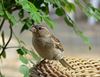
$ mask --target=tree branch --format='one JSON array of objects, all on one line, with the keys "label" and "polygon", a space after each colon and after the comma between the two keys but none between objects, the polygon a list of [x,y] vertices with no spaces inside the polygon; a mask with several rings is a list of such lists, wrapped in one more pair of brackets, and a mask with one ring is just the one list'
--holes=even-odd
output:
[{"label": "tree branch", "polygon": [[19,46],[9,46],[11,47],[6,47],[6,49],[13,48],[19,48]]},{"label": "tree branch", "polygon": [[2,28],[5,21],[5,19],[4,17],[0,25],[0,32]]},{"label": "tree branch", "polygon": [[[14,48],[19,48],[21,46],[8,46],[10,47],[6,47],[5,49]],[[1,48],[5,48],[2,46],[0,46]]]},{"label": "tree branch", "polygon": [[0,57],[2,55],[10,41],[11,41],[12,35],[12,28],[11,23],[9,27],[10,31],[10,34],[9,38],[7,42],[3,48],[0,54]]}]

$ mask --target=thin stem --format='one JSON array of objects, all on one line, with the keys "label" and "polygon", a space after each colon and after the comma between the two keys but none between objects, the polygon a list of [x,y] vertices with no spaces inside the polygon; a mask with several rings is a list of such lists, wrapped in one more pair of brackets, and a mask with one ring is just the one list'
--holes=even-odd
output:
[{"label": "thin stem", "polygon": [[0,54],[0,57],[2,55],[10,41],[11,41],[12,35],[12,28],[11,23],[9,27],[10,29],[10,36],[7,42],[3,48]]},{"label": "thin stem", "polygon": [[[21,46],[10,46],[6,47],[6,49],[13,48],[19,48]],[[1,48],[5,48],[2,46],[0,46]]]},{"label": "thin stem", "polygon": [[5,19],[4,17],[0,25],[0,32],[2,28],[5,21]]},{"label": "thin stem", "polygon": [[19,48],[21,46],[9,46],[11,47],[6,47],[6,49],[13,48]]}]

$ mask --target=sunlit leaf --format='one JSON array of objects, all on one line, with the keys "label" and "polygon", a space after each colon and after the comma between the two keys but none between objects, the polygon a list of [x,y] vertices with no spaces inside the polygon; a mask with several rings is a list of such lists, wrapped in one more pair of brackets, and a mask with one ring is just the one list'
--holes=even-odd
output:
[{"label": "sunlit leaf", "polygon": [[69,26],[73,29],[76,34],[81,37],[81,38],[84,42],[86,44],[90,47],[89,48],[90,50],[92,46],[89,38],[83,34],[83,32],[78,29],[78,28],[72,19],[67,15],[64,17],[65,21],[68,25]]},{"label": "sunlit leaf", "polygon": [[27,0],[23,1],[25,0],[16,0],[16,2],[20,4],[21,6],[22,4],[23,9],[28,12],[30,13],[30,17],[36,22],[34,23],[40,23],[41,21],[41,16],[39,12],[38,13],[38,9],[33,5],[35,4],[33,4]]},{"label": "sunlit leaf", "polygon": [[49,27],[53,29],[55,25],[55,24],[48,16],[44,16],[43,19]]},{"label": "sunlit leaf", "polygon": [[2,3],[0,3],[0,16],[3,16],[4,15],[3,6],[2,8]]},{"label": "sunlit leaf", "polygon": [[[88,17],[92,17],[96,19],[96,20],[100,20],[100,9],[98,8],[93,7],[92,3],[91,5],[87,0],[75,0],[75,2],[80,8]],[[81,1],[82,1],[82,2],[81,3]]]},{"label": "sunlit leaf", "polygon": [[29,77],[29,68],[25,65],[21,65],[19,69],[19,70],[24,76],[25,77]]},{"label": "sunlit leaf", "polygon": [[25,57],[21,55],[19,55],[19,58],[22,63],[27,64],[28,64],[28,59]]},{"label": "sunlit leaf", "polygon": [[16,24],[16,20],[13,15],[9,13],[9,12],[5,10],[6,17],[7,17],[10,22],[14,25]]},{"label": "sunlit leaf", "polygon": [[84,10],[83,10],[86,15],[90,17],[92,16],[93,17],[98,20],[100,20],[100,10],[91,6],[87,6],[89,7],[84,8]]},{"label": "sunlit leaf", "polygon": [[66,1],[68,2],[64,5],[66,6],[64,7],[66,12],[70,12],[75,11],[75,5],[73,3]]}]

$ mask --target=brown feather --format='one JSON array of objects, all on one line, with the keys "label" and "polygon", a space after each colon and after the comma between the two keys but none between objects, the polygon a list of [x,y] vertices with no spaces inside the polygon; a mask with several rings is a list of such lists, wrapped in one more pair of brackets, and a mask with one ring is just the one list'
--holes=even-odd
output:
[{"label": "brown feather", "polygon": [[61,50],[63,53],[64,50],[62,45],[60,41],[53,35],[52,34],[51,38],[54,43],[56,48]]}]

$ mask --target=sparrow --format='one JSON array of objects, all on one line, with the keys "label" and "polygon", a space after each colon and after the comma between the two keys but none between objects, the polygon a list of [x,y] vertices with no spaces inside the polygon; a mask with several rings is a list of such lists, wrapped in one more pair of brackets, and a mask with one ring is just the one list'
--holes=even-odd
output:
[{"label": "sparrow", "polygon": [[60,41],[48,30],[46,26],[40,25],[33,25],[31,29],[32,35],[33,35],[32,39],[32,43],[34,48],[41,57],[45,59],[54,60],[59,60],[59,61],[63,66],[68,68],[69,69],[75,69],[73,68],[63,59],[63,55],[64,51],[63,47]]}]

